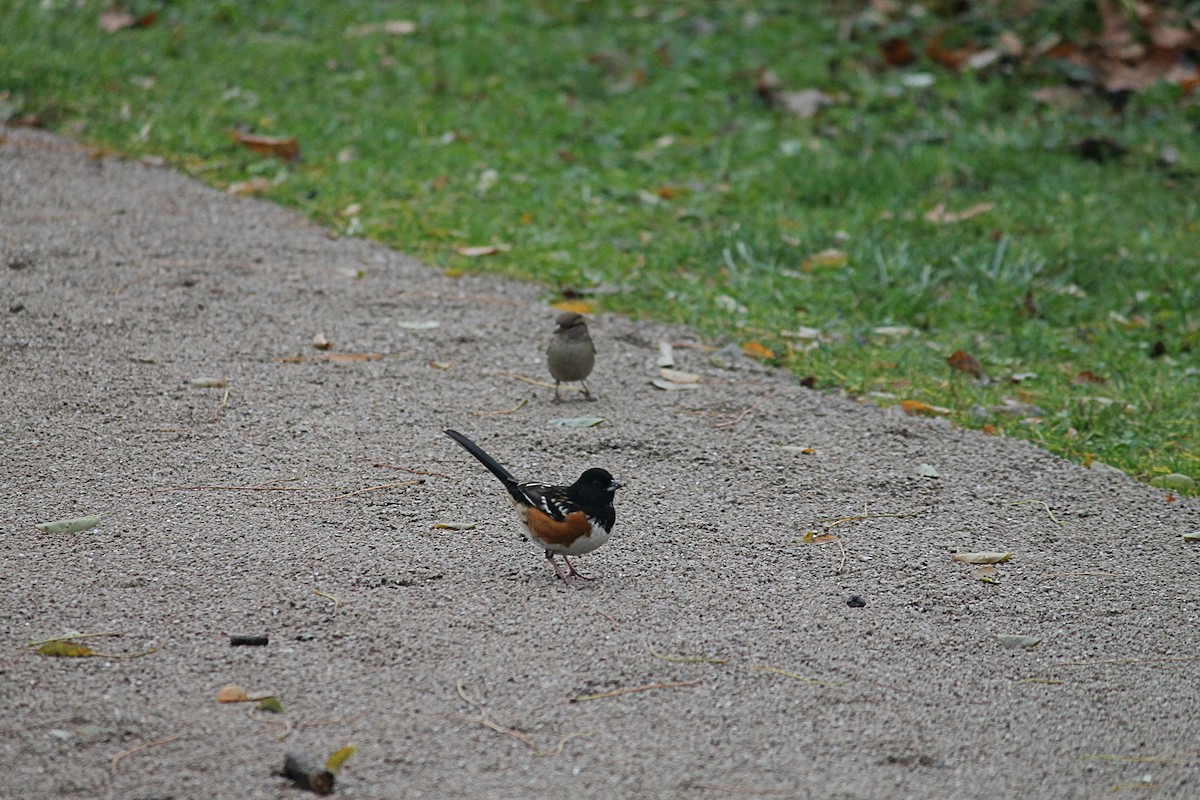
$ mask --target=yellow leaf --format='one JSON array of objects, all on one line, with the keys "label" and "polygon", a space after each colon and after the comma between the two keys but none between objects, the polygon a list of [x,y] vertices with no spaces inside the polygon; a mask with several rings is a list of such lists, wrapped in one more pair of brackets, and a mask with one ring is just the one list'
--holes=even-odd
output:
[{"label": "yellow leaf", "polygon": [[61,657],[83,657],[94,656],[95,654],[91,649],[84,645],[72,642],[62,640],[49,642],[37,648],[36,652],[44,656]]},{"label": "yellow leaf", "polygon": [[325,769],[330,772],[337,772],[340,768],[355,752],[356,748],[352,746],[348,746],[340,749],[331,754],[327,760],[325,765]]},{"label": "yellow leaf", "polygon": [[926,403],[910,399],[902,401],[900,405],[903,411],[908,414],[920,414],[929,415],[934,413],[934,407]]},{"label": "yellow leaf", "polygon": [[743,352],[750,357],[762,360],[774,358],[774,352],[757,341],[752,340],[742,345]]},{"label": "yellow leaf", "polygon": [[952,555],[953,560],[961,563],[974,564],[989,564],[1002,563],[1008,561],[1011,557],[1011,553],[1007,552],[957,552]]},{"label": "yellow leaf", "polygon": [[564,300],[551,304],[551,307],[557,310],[565,312],[572,312],[582,314],[590,314],[594,313],[595,305],[592,301],[582,300]]},{"label": "yellow leaf", "polygon": [[218,703],[227,703],[244,702],[249,699],[246,691],[241,687],[235,684],[230,684],[221,688],[218,692],[216,698]]},{"label": "yellow leaf", "polygon": [[259,700],[258,707],[260,710],[267,711],[274,713],[283,713],[283,708],[281,702],[274,696],[269,696]]}]

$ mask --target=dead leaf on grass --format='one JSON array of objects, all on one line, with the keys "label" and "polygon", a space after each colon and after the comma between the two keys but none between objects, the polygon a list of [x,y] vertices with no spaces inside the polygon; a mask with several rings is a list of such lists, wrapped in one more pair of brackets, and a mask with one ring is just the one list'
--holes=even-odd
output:
[{"label": "dead leaf on grass", "polygon": [[297,139],[290,137],[272,137],[246,133],[235,129],[229,132],[230,137],[234,142],[239,144],[259,155],[271,157],[290,163],[298,161],[300,157],[300,147]]},{"label": "dead leaf on grass", "polygon": [[956,351],[947,358],[948,365],[953,369],[967,373],[979,379],[985,378],[986,376],[980,363],[970,354],[961,349]]},{"label": "dead leaf on grass", "polygon": [[772,350],[764,346],[756,341],[752,340],[745,343],[742,347],[743,352],[748,356],[760,360],[765,360],[774,358],[775,354]]},{"label": "dead leaf on grass", "polygon": [[551,308],[563,312],[570,312],[586,315],[594,314],[596,304],[592,301],[573,299],[556,302],[551,304]]}]

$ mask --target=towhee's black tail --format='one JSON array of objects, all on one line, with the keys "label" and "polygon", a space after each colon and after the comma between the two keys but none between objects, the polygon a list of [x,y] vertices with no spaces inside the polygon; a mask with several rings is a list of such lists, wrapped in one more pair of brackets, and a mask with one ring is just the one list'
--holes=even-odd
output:
[{"label": "towhee's black tail", "polygon": [[445,429],[445,433],[457,442],[477,459],[503,483],[511,492],[515,491],[518,482],[505,468],[483,450],[475,443],[460,433],[451,429]]}]

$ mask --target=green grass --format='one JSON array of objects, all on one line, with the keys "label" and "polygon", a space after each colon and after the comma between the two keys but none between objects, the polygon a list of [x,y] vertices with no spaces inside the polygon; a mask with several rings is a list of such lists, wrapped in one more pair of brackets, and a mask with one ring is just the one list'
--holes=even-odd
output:
[{"label": "green grass", "polygon": [[[1200,379],[1195,352],[1200,340],[1200,101],[1166,84],[1131,97],[1121,113],[1094,95],[1080,111],[1034,104],[1031,90],[1064,83],[1061,72],[1045,62],[1019,66],[1009,74],[957,75],[927,60],[901,70],[882,66],[877,42],[896,31],[918,38],[948,20],[902,18],[893,31],[857,24],[846,39],[832,4],[776,2],[537,2],[175,3],[134,7],[159,11],[154,26],[106,34],[95,23],[103,2],[16,0],[0,13],[0,103],[13,117],[33,113],[49,126],[124,154],[159,154],[175,167],[221,187],[257,175],[273,181],[265,195],[344,233],[367,235],[445,268],[504,272],[544,283],[548,299],[565,289],[626,287],[599,300],[605,310],[689,323],[709,336],[758,341],[795,374],[887,403],[909,399],[951,409],[955,422],[1022,437],[1075,460],[1100,459],[1145,479],[1170,471],[1199,477]],[[773,69],[785,89],[821,88],[839,101],[809,121],[766,106],[754,91],[758,69]],[[291,167],[240,148],[227,135],[234,126],[300,139],[304,159]],[[1124,158],[1098,163],[1079,157],[1072,143],[1092,136],[1127,147]],[[995,209],[955,224],[930,224],[922,215],[940,202],[953,212],[986,201]],[[417,23],[412,36],[346,35],[356,26],[400,17]],[[958,348],[974,354],[994,381],[982,386],[944,362]],[[1077,1],[1024,25],[1079,25],[1091,6]],[[959,38],[985,37],[1005,25],[983,16],[948,23]],[[1038,405],[1045,413],[1013,416],[991,410],[1007,397]],[[454,245],[511,244],[497,256],[466,260]],[[845,263],[813,265],[809,257],[833,247],[846,253]],[[803,326],[822,331],[819,347],[785,335]],[[901,78],[920,71],[935,78],[928,88],[907,88]],[[1180,152],[1171,168],[1157,162],[1166,144]],[[882,326],[913,328],[908,336],[879,335]],[[1084,370],[1105,378],[1104,384],[1073,381]]]}]

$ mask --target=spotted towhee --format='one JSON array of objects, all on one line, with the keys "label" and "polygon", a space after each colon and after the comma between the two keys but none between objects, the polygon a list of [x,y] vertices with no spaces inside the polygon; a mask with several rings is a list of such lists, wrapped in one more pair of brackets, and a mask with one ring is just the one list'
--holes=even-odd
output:
[{"label": "spotted towhee", "polygon": [[[464,435],[449,429],[444,431],[475,457],[504,484],[529,539],[542,548],[560,578],[575,588],[582,588],[580,581],[591,579],[576,572],[568,557],[589,552],[603,545],[609,538],[615,522],[615,511],[612,503],[614,494],[621,485],[608,471],[600,468],[589,468],[571,486],[560,486],[534,482],[518,482],[505,468]],[[565,575],[554,560],[554,554],[561,554],[568,570]]]}]

